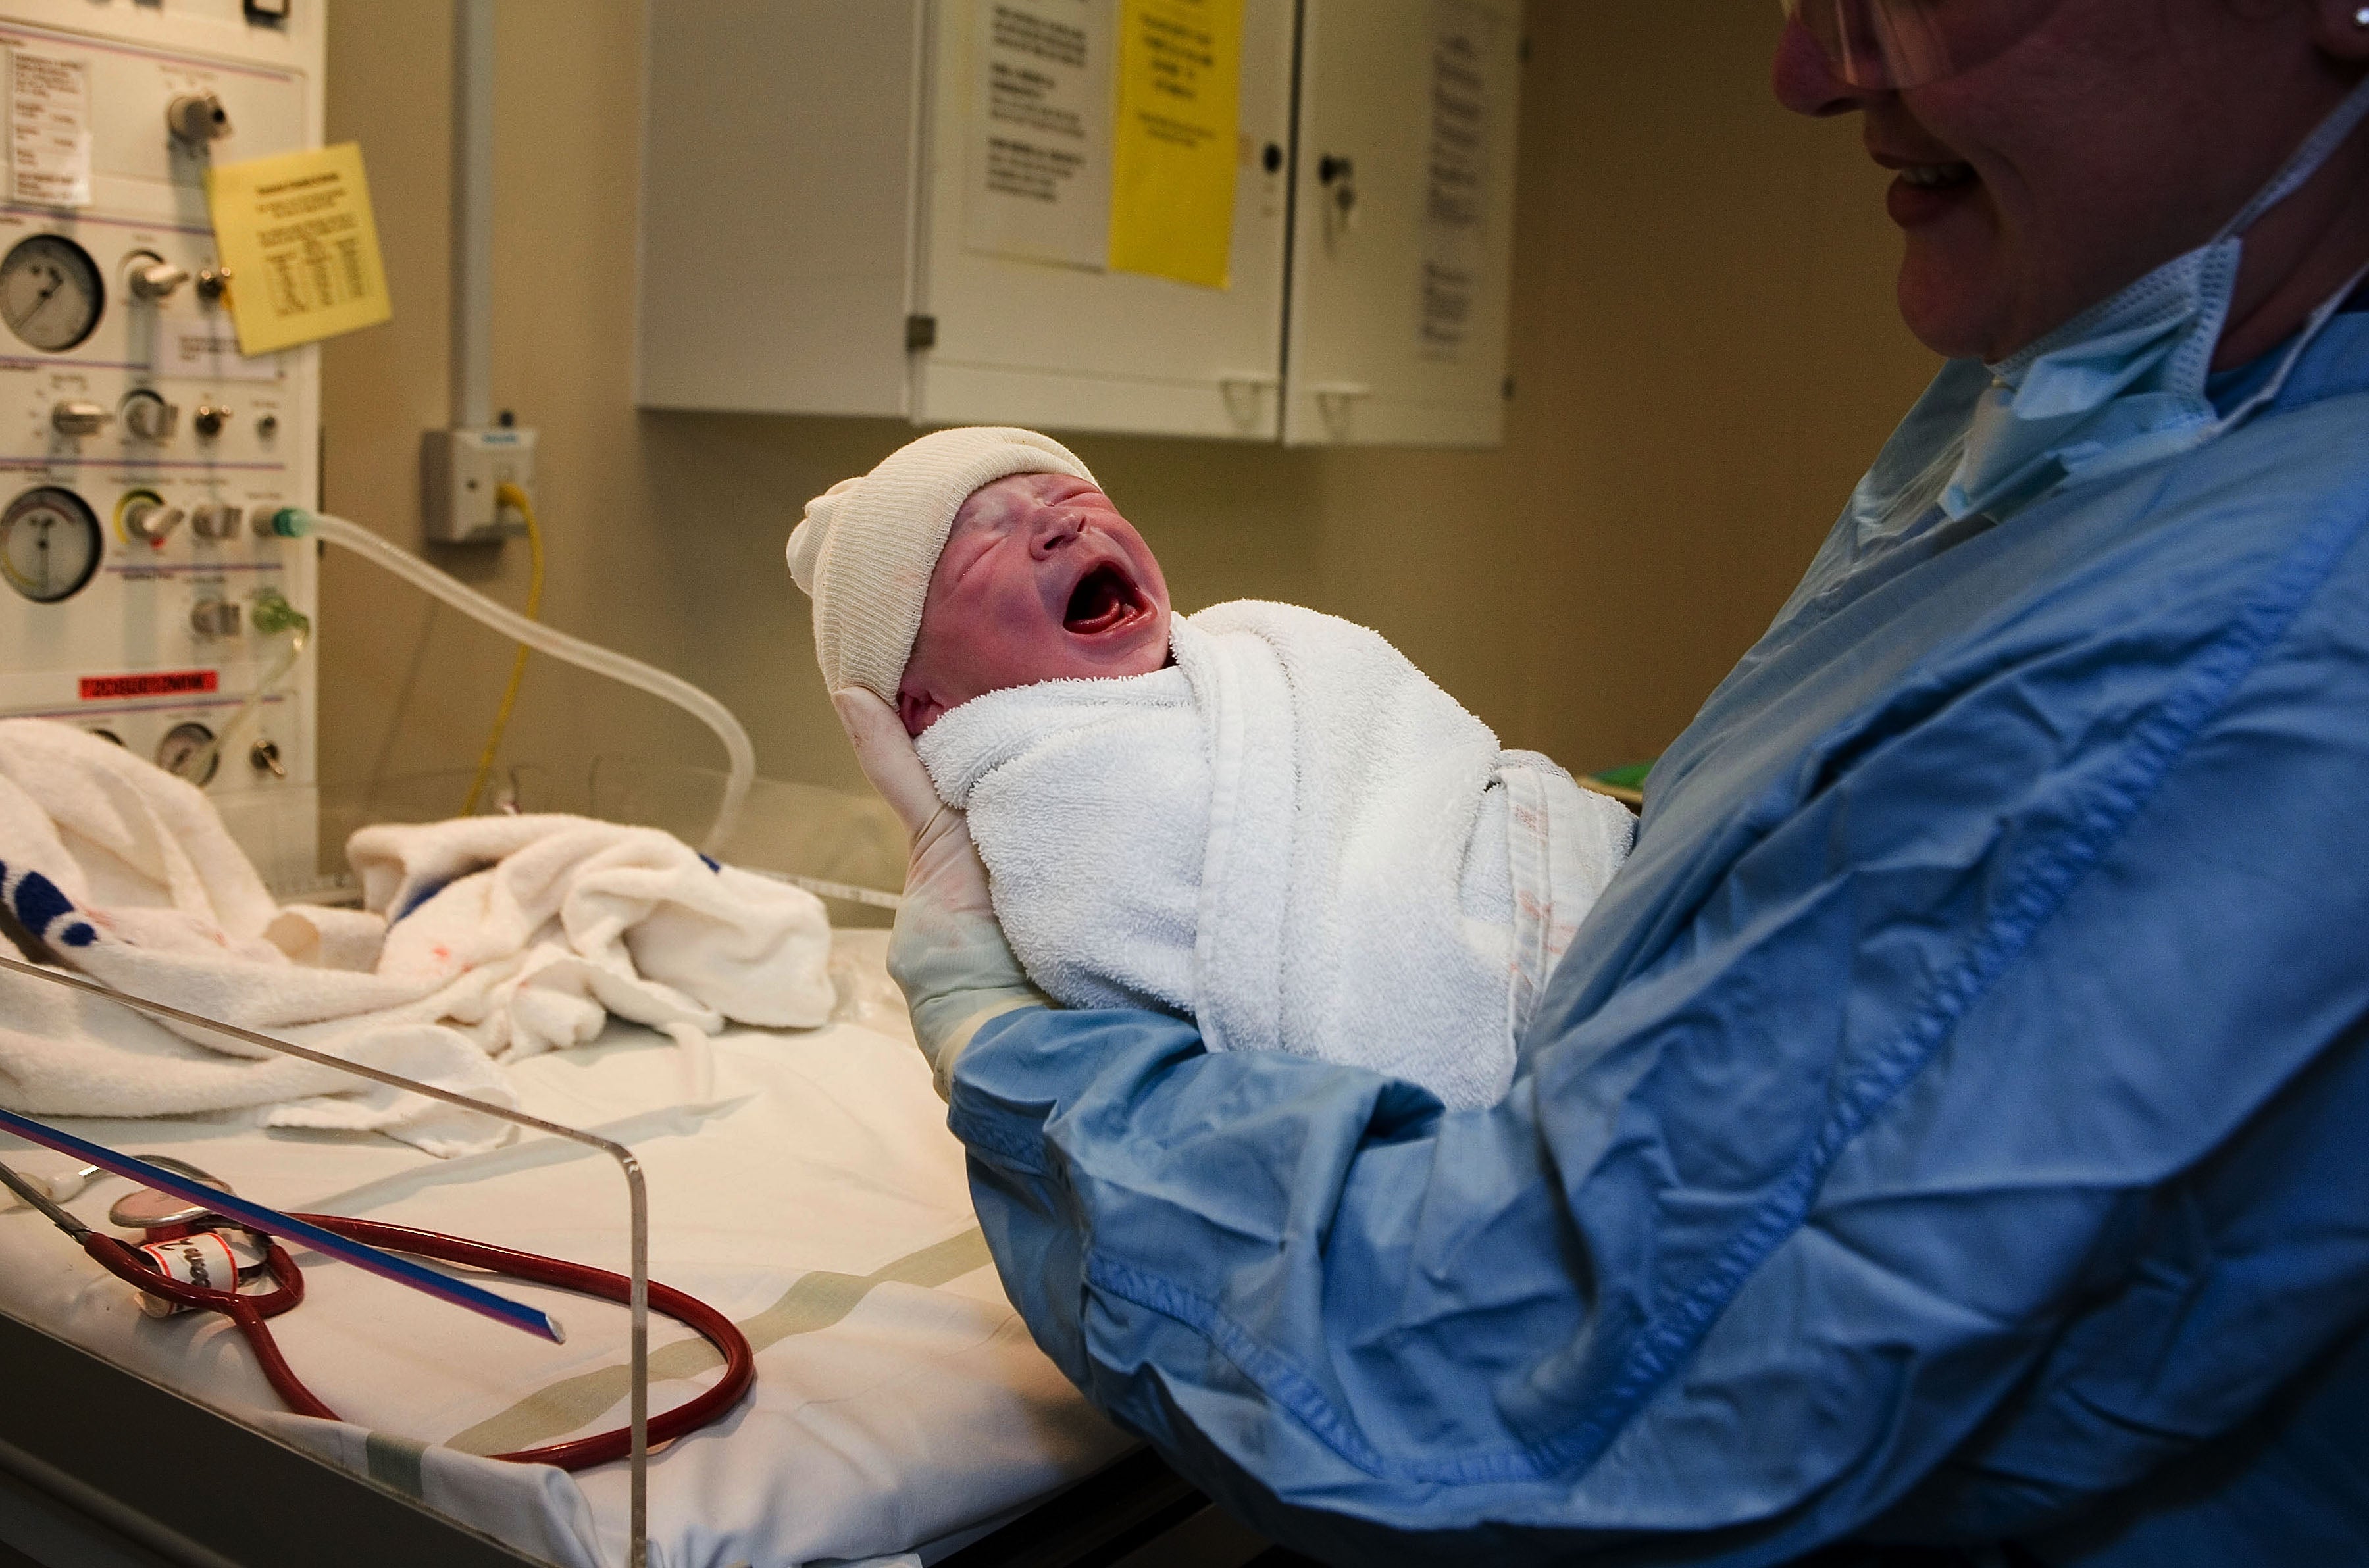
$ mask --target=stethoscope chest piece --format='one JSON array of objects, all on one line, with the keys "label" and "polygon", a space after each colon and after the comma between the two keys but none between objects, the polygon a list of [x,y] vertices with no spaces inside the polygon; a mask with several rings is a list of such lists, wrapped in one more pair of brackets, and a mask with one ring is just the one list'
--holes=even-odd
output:
[{"label": "stethoscope chest piece", "polygon": [[[140,1187],[118,1199],[109,1210],[109,1223],[121,1229],[152,1231],[178,1228],[181,1231],[211,1217],[211,1210],[154,1187]],[[231,1191],[228,1182],[190,1164],[161,1155],[148,1154],[141,1157],[227,1193]],[[169,1239],[151,1236],[152,1241]]]}]

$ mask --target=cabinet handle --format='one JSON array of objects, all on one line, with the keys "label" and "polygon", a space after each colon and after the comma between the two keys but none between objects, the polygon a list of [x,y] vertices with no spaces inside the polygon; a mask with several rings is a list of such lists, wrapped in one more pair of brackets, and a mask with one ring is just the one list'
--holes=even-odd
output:
[{"label": "cabinet handle", "polygon": [[1354,224],[1356,195],[1353,160],[1345,155],[1325,155],[1320,157],[1317,167],[1318,179],[1328,194],[1325,201],[1327,239],[1336,238]]},{"label": "cabinet handle", "polygon": [[1319,399],[1345,401],[1368,397],[1373,394],[1369,383],[1328,382],[1310,383],[1308,390]]}]

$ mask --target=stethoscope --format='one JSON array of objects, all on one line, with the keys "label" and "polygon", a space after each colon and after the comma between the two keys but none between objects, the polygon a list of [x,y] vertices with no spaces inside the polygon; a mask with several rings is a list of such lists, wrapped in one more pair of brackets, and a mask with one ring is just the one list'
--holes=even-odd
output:
[{"label": "stethoscope", "polygon": [[[303,1273],[270,1231],[216,1212],[188,1195],[190,1182],[214,1190],[246,1213],[266,1216],[273,1212],[233,1195],[226,1181],[166,1154],[118,1157],[110,1150],[97,1155],[114,1164],[156,1168],[181,1178],[182,1194],[142,1186],[111,1205],[109,1223],[143,1235],[138,1246],[95,1230],[59,1206],[105,1173],[102,1165],[86,1163],[58,1178],[30,1178],[0,1162],[0,1183],[75,1241],[95,1262],[139,1292],[143,1312],[161,1319],[191,1310],[220,1312],[231,1319],[252,1348],[268,1380],[293,1413],[330,1420],[341,1419],[301,1381],[279,1348],[266,1321],[296,1308],[303,1299]],[[625,1304],[631,1298],[629,1276],[591,1266],[408,1227],[338,1216],[299,1213],[282,1217],[289,1231],[317,1230],[395,1253],[436,1259]],[[753,1351],[740,1331],[725,1315],[687,1294],[652,1280],[647,1283],[648,1308],[682,1322],[715,1347],[725,1359],[724,1374],[712,1388],[647,1422],[647,1442],[653,1446],[694,1432],[730,1411],[754,1381]],[[495,1459],[579,1470],[626,1457],[631,1428],[622,1427],[584,1438],[491,1456]],[[270,1289],[241,1288],[269,1279]]]}]

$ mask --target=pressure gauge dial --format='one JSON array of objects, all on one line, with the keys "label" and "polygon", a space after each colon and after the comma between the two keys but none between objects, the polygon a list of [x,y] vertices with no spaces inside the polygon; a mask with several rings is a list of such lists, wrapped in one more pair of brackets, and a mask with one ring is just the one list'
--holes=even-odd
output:
[{"label": "pressure gauge dial", "polygon": [[[211,782],[219,765],[219,751],[213,748],[214,733],[206,725],[192,721],[177,724],[161,738],[154,757],[158,766],[168,773],[201,785]],[[203,759],[202,776],[190,777]]]},{"label": "pressure gauge dial", "polygon": [[0,318],[26,344],[43,352],[62,353],[82,343],[97,326],[106,294],[100,271],[87,252],[73,240],[55,234],[37,234],[19,241],[0,261]]},{"label": "pressure gauge dial", "polygon": [[0,574],[17,593],[35,602],[51,603],[66,600],[85,587],[96,573],[103,554],[103,532],[92,509],[75,492],[58,486],[40,486],[20,493],[0,514]]}]

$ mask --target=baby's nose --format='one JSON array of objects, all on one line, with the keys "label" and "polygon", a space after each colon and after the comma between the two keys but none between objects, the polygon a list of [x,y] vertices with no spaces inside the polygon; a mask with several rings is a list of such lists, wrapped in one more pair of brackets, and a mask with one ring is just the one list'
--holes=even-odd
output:
[{"label": "baby's nose", "polygon": [[1078,539],[1081,533],[1081,524],[1074,515],[1065,511],[1051,513],[1041,517],[1035,529],[1032,543],[1032,554],[1039,559],[1047,558]]}]

